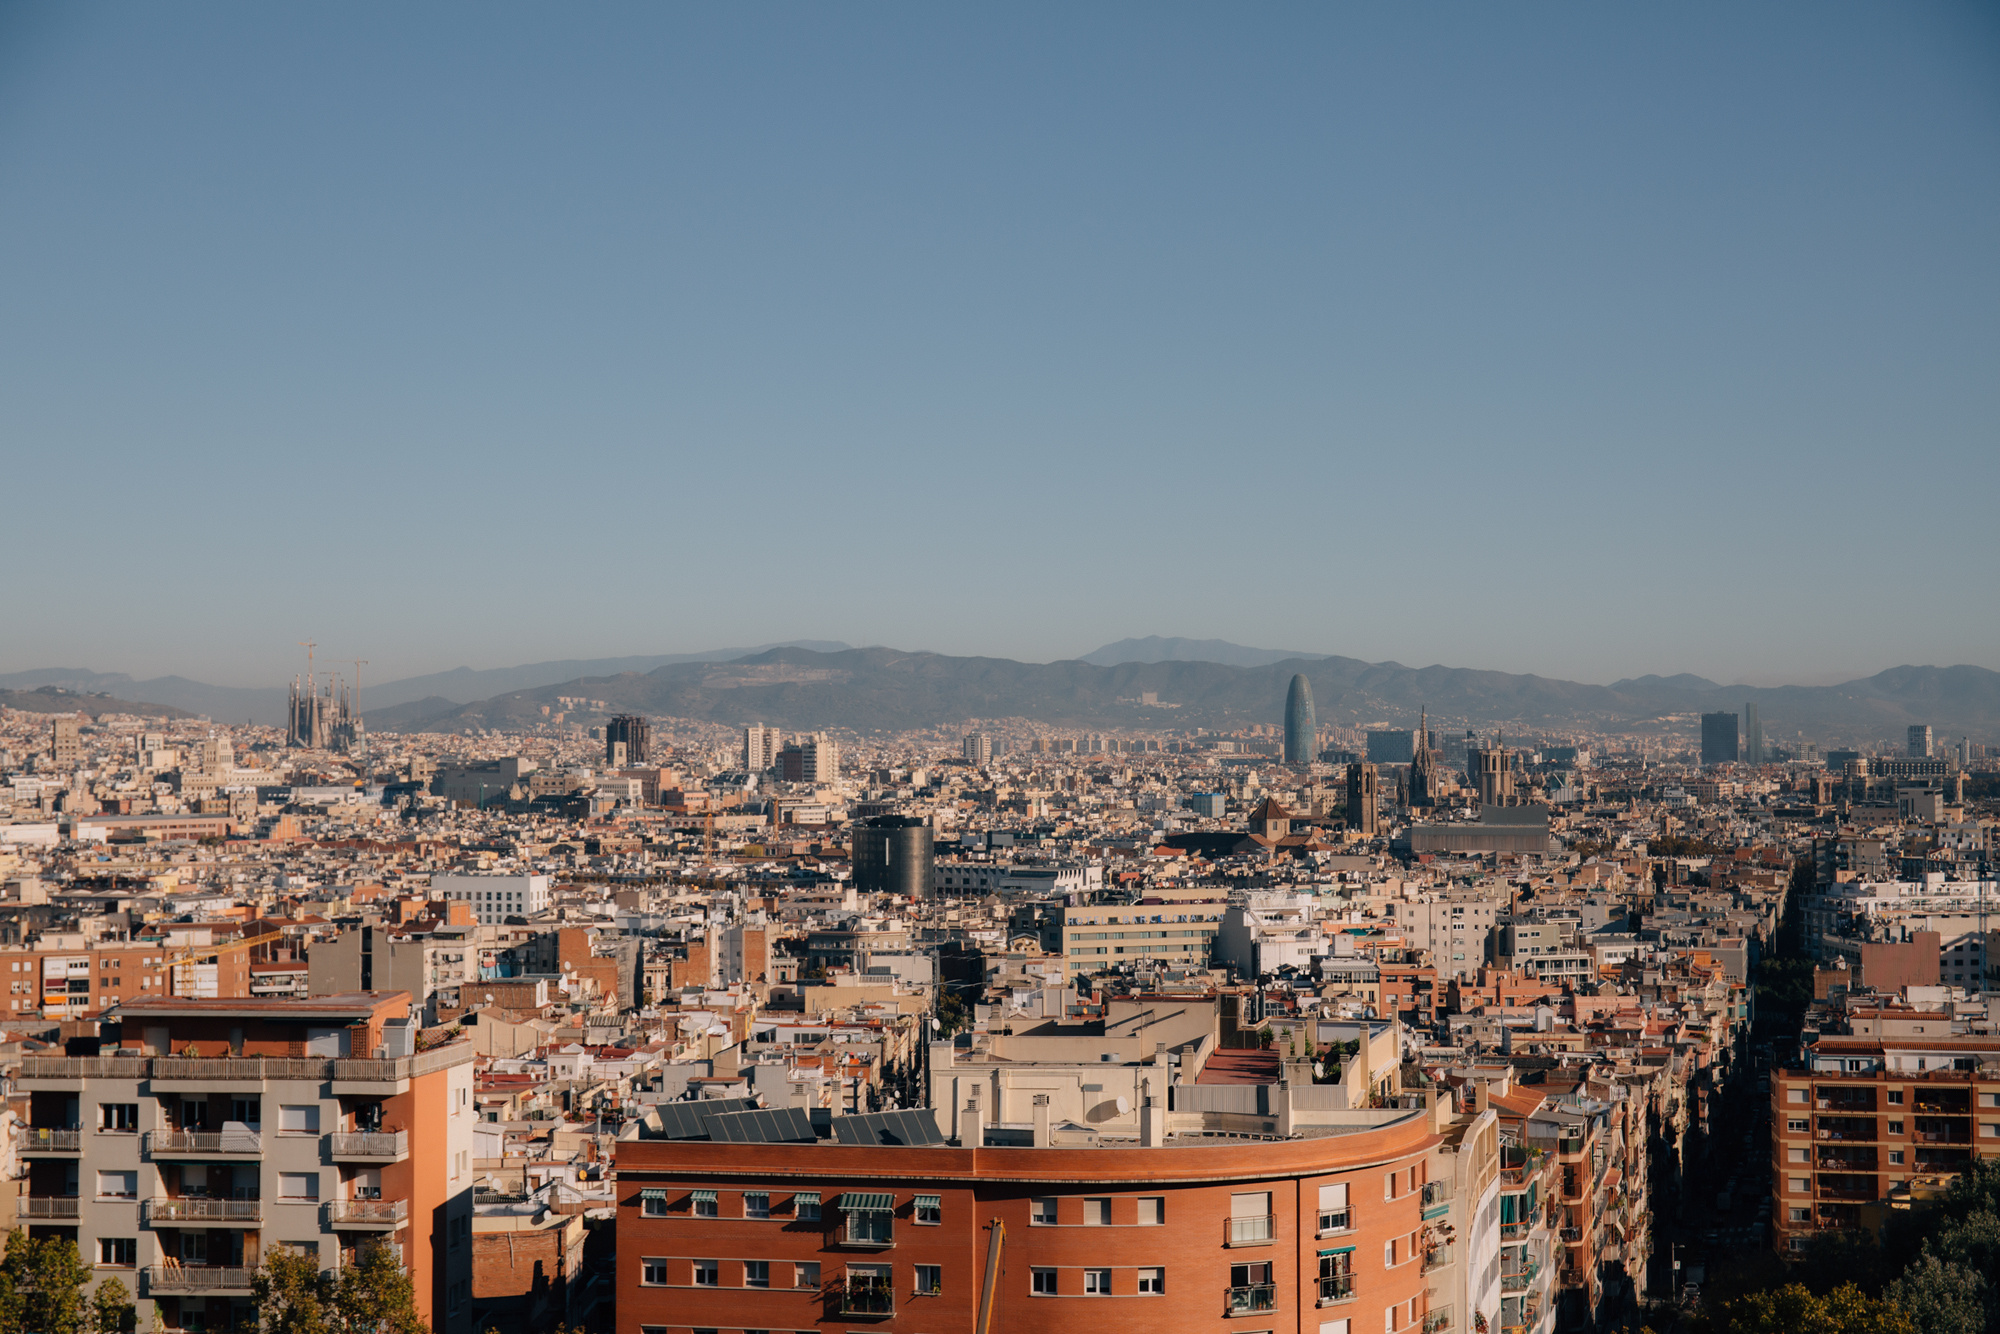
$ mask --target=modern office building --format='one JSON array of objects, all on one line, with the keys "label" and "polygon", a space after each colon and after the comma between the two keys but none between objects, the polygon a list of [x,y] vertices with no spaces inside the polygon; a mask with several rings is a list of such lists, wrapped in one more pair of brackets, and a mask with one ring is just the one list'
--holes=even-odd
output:
[{"label": "modern office building", "polygon": [[1912,758],[1931,758],[1933,753],[1933,743],[1932,730],[1929,725],[1910,725],[1907,730],[1907,757]]},{"label": "modern office building", "polygon": [[1286,764],[1303,765],[1313,762],[1316,751],[1316,716],[1310,683],[1304,674],[1294,674],[1289,684],[1284,716],[1284,735],[1283,758]]},{"label": "modern office building", "polygon": [[962,741],[962,757],[969,763],[979,767],[984,767],[990,763],[993,755],[992,740],[988,734],[976,732],[967,734]]},{"label": "modern office building", "polygon": [[1379,777],[1375,764],[1367,762],[1353,762],[1347,766],[1346,827],[1371,836],[1378,832],[1379,816]]},{"label": "modern office building", "polygon": [[1738,735],[1739,718],[1734,712],[1714,712],[1701,715],[1702,737],[1701,762],[1704,766],[1737,762],[1740,758]]},{"label": "modern office building", "polygon": [[209,1000],[160,997],[125,1001],[107,1017],[103,1049],[96,1056],[26,1056],[14,1089],[29,1111],[16,1148],[27,1170],[19,1217],[33,1234],[73,1239],[97,1279],[118,1276],[139,1301],[139,1327],[224,1334],[258,1328],[250,1282],[265,1253],[280,1245],[314,1254],[326,1270],[350,1263],[373,1240],[388,1243],[413,1280],[418,1311],[438,1334],[469,1334],[474,1130],[471,1043],[457,1040],[419,1053],[407,994],[374,992],[296,999]]},{"label": "modern office building", "polygon": [[[643,716],[627,714],[614,716],[605,728],[606,764],[615,767],[646,764],[649,757],[650,725]],[[617,756],[614,748],[622,744],[623,750],[622,757]]]},{"label": "modern office building", "polygon": [[1139,1133],[1120,1140],[1051,1114],[1048,1095],[1037,1097],[1030,1124],[988,1126],[977,1097],[945,1114],[958,1136],[949,1142],[930,1110],[835,1117],[821,1139],[803,1109],[758,1110],[746,1104],[667,1104],[618,1144],[618,1334],[684,1334],[707,1329],[852,1329],[1065,1334],[1082,1328],[1109,1334],[1316,1329],[1331,1334],[1473,1328],[1469,1311],[1451,1311],[1453,1285],[1440,1282],[1457,1258],[1446,1219],[1453,1185],[1430,1109],[1360,1109],[1284,1133],[1256,1114],[1256,1098],[1193,1095],[1194,1085],[1173,1088],[1187,1106],[1243,1106],[1244,1112],[1169,1112],[1165,1057],[1142,1099]]},{"label": "modern office building", "polygon": [[1415,734],[1409,730],[1381,730],[1366,732],[1366,758],[1371,764],[1382,765],[1407,764],[1414,758]]},{"label": "modern office building", "polygon": [[1908,1030],[1907,1036],[1823,1036],[1788,1067],[1774,1069],[1772,1082],[1774,1223],[1778,1250],[1802,1251],[1817,1232],[1879,1227],[1885,1209],[1900,1198],[1906,1208],[1913,1177],[1947,1177],[1966,1170],[1974,1158],[2000,1158],[2000,1037],[1951,1035],[1949,1020],[1904,1011],[1902,1022],[1877,1025]]},{"label": "modern office building", "polygon": [[1766,757],[1761,722],[1756,704],[1747,701],[1743,708],[1743,759],[1750,764],[1757,765],[1766,762]]},{"label": "modern office building", "polygon": [[935,869],[932,828],[926,820],[900,815],[884,815],[858,821],[852,829],[852,864],[854,889],[861,893],[885,893],[915,899],[932,897]]},{"label": "modern office building", "polygon": [[497,920],[510,915],[528,916],[546,911],[550,904],[550,877],[546,875],[526,875],[459,873],[434,873],[431,878],[432,898],[470,903],[475,914],[482,920]]}]

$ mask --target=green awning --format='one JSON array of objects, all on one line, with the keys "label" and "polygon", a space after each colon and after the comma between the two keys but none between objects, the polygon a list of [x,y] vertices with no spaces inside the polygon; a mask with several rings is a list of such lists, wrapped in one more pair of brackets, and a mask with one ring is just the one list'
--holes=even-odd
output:
[{"label": "green awning", "polygon": [[808,1205],[818,1206],[821,1202],[820,1192],[796,1192],[793,1197],[795,1205]]},{"label": "green awning", "polygon": [[1323,1257],[1353,1252],[1356,1248],[1352,1245],[1344,1247],[1318,1250],[1317,1254]]},{"label": "green awning", "polygon": [[718,1193],[714,1190],[693,1190],[690,1198],[697,1203],[716,1203],[718,1199]]},{"label": "green awning", "polygon": [[894,1210],[895,1196],[891,1193],[879,1193],[847,1191],[840,1198],[839,1208],[849,1212],[888,1212]]},{"label": "green awning", "polygon": [[917,1194],[914,1201],[916,1207],[920,1208],[941,1209],[941,1196],[936,1194]]},{"label": "green awning", "polygon": [[662,1188],[646,1188],[641,1190],[640,1195],[641,1201],[652,1200],[658,1200],[665,1201],[668,1197],[668,1192]]}]

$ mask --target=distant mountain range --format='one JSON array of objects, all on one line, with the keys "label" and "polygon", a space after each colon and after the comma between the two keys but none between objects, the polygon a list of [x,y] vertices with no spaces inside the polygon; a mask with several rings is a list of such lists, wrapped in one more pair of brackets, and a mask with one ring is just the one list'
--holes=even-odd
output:
[{"label": "distant mountain range", "polygon": [[27,712],[55,714],[78,712],[90,714],[117,713],[146,717],[177,718],[191,716],[183,711],[168,706],[116,698],[104,693],[84,693],[52,686],[43,686],[30,690],[0,689],[0,706]]},{"label": "distant mountain range", "polygon": [[[1085,658],[1042,664],[821,643],[638,658],[565,660],[485,671],[463,669],[366,688],[365,715],[373,731],[458,731],[535,725],[566,696],[603,700],[606,713],[627,711],[740,725],[758,721],[791,730],[836,729],[897,731],[983,719],[1026,718],[1063,728],[1226,728],[1281,721],[1287,682],[1295,671],[1309,678],[1322,725],[1410,727],[1426,706],[1435,726],[1528,731],[1639,728],[1691,733],[1696,713],[1758,705],[1767,739],[1778,745],[1801,734],[1824,745],[1900,739],[1906,725],[1928,722],[1942,738],[2000,739],[2000,673],[1973,666],[1904,666],[1836,686],[1729,687],[1689,674],[1624,679],[1607,686],[1444,666],[1418,668],[1335,656],[1287,655],[1215,641],[1149,638],[1108,645]],[[232,690],[171,677],[142,682],[72,668],[0,677],[0,688],[60,685],[72,690],[114,690],[118,696],[227,720],[282,721],[284,690]],[[1240,664],[1212,660],[1227,652],[1252,658]]]}]

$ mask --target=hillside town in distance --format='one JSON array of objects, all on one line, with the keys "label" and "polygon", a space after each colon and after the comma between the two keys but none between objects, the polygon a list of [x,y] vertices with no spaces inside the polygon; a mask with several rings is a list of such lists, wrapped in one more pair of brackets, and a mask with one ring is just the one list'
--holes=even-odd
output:
[{"label": "hillside town in distance", "polygon": [[2000,1150],[2000,902],[1992,877],[2000,755],[1977,738],[1768,739],[1755,710],[1660,718],[1624,733],[1542,733],[1432,715],[1323,727],[1304,675],[1250,726],[1103,732],[1001,718],[896,734],[637,716],[579,693],[516,732],[373,733],[345,690],[305,676],[282,728],[129,712],[79,696],[69,712],[0,711],[1,1230],[74,1241],[95,1280],[121,1279],[143,1330],[230,1334],[259,1326],[259,1269],[283,1251],[338,1269],[383,1242],[433,1330],[768,1331],[1318,1330],[1322,1334],[1535,1334],[1668,1325],[1748,1255],[1775,1265],[1921,1217]]}]

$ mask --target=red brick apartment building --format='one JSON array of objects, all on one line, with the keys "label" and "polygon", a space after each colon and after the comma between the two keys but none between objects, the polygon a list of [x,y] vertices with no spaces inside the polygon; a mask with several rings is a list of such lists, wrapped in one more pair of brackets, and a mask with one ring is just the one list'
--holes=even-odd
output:
[{"label": "red brick apartment building", "polygon": [[1137,1141],[1056,1147],[989,1146],[975,1111],[970,1145],[943,1142],[928,1111],[836,1118],[834,1139],[816,1139],[802,1110],[710,1112],[717,1104],[673,1104],[661,1110],[669,1122],[618,1144],[618,1334],[688,1334],[692,1331],[857,1331],[908,1334],[1163,1334],[1181,1330],[1339,1334],[1432,1333],[1449,1328],[1449,1309],[1428,1305],[1424,1213],[1426,1161],[1441,1140],[1427,1111],[1377,1113],[1375,1121],[1293,1139],[1164,1134],[1155,1118]]},{"label": "red brick apartment building", "polygon": [[1950,1035],[1948,1018],[1939,1014],[1925,1026],[1945,1031],[1924,1034],[1920,1029],[1902,1036],[1824,1036],[1792,1067],[1775,1070],[1772,1082],[1774,1214],[1778,1249],[1801,1250],[1815,1231],[1878,1227],[1886,1201],[1908,1195],[1913,1179],[1956,1176],[1976,1158],[2000,1158],[2000,1037]]}]

